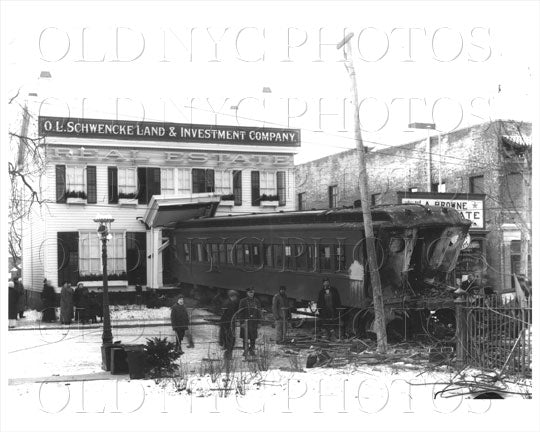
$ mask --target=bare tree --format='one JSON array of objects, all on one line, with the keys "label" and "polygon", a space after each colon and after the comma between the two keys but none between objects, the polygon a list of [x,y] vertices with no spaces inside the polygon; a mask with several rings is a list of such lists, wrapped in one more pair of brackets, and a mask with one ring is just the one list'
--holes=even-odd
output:
[{"label": "bare tree", "polygon": [[29,128],[32,117],[27,108],[17,101],[21,89],[15,95],[9,99],[9,103],[16,111],[20,107],[22,116],[20,130],[15,133],[14,129],[9,131],[10,148],[10,159],[8,163],[8,172],[10,184],[8,211],[9,216],[8,249],[16,268],[20,270],[22,254],[22,227],[24,219],[29,215],[35,205],[41,206],[45,203],[41,191],[41,181],[45,168],[45,162],[40,144],[41,138],[29,136]]}]

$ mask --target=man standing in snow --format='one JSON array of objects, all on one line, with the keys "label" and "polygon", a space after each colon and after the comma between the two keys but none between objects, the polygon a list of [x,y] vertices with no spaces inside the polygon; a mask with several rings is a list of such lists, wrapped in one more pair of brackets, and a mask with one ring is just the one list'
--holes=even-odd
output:
[{"label": "man standing in snow", "polygon": [[246,291],[248,296],[240,300],[238,316],[242,324],[240,334],[244,342],[244,356],[254,356],[255,343],[258,336],[258,328],[262,315],[260,301],[254,297],[254,287],[249,287]]},{"label": "man standing in snow", "polygon": [[186,309],[184,305],[184,297],[181,293],[178,297],[177,301],[171,308],[171,323],[172,327],[175,332],[176,336],[176,348],[179,353],[183,354],[181,343],[184,337],[185,333],[188,329],[189,325],[189,317]]},{"label": "man standing in snow", "polygon": [[276,343],[281,344],[285,342],[286,335],[288,322],[290,315],[288,304],[288,301],[286,293],[286,286],[280,286],[278,293],[274,295],[272,305],[272,310],[275,321],[276,329]]}]

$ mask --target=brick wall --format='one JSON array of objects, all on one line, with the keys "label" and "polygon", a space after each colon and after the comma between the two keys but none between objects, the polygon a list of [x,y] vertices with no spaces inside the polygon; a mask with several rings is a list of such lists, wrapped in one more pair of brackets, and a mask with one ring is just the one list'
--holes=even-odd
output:
[{"label": "brick wall", "polygon": [[[446,134],[431,136],[431,183],[438,183],[440,175],[448,193],[469,193],[469,179],[474,176],[484,176],[486,237],[486,258],[488,263],[486,271],[489,280],[498,288],[501,278],[499,274],[506,268],[502,223],[516,221],[516,210],[505,207],[504,196],[508,172],[513,172],[520,167],[503,158],[500,148],[502,135],[520,135],[531,137],[531,124],[499,120],[465,128]],[[366,154],[369,194],[378,194],[379,203],[386,204],[397,203],[396,191],[406,191],[416,187],[418,192],[427,191],[426,139],[402,145],[390,147],[382,147]],[[300,165],[295,167],[296,193],[305,193],[306,209],[329,208],[328,186],[338,185],[338,207],[353,205],[354,201],[360,199],[358,180],[359,176],[359,164],[356,150],[350,150]],[[514,194],[520,192],[514,183],[512,190]]]}]

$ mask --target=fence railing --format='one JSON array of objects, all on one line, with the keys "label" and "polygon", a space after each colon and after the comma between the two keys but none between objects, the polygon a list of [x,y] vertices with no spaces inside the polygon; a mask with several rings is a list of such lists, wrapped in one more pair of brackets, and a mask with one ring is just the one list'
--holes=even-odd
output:
[{"label": "fence railing", "polygon": [[470,297],[457,304],[457,343],[458,363],[487,370],[498,371],[502,374],[530,377],[532,373],[532,298],[525,299],[520,301],[512,300],[508,301],[499,295],[481,297]]}]

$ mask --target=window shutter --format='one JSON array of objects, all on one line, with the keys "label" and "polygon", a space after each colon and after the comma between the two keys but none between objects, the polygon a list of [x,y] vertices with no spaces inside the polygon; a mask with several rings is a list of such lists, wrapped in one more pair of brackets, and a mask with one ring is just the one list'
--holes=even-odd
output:
[{"label": "window shutter", "polygon": [[148,189],[147,187],[148,193],[147,202],[149,202],[152,196],[161,194],[161,172],[160,168],[148,168],[147,178],[148,182]]},{"label": "window shutter", "polygon": [[137,176],[138,198],[138,203],[141,204],[145,204],[148,202],[147,199],[147,185],[146,180],[147,176],[147,172],[146,168],[138,168],[137,171]]},{"label": "window shutter", "polygon": [[277,192],[279,204],[279,206],[285,206],[286,204],[286,179],[285,174],[287,174],[283,171],[278,171],[277,174]]},{"label": "window shutter", "polygon": [[205,191],[203,190],[204,180],[204,170],[194,168],[192,171],[192,192],[195,193],[199,193]]},{"label": "window shutter", "polygon": [[66,203],[66,165],[56,165],[56,202],[61,203]]},{"label": "window shutter", "polygon": [[259,206],[260,204],[260,175],[259,171],[252,171],[251,173],[252,205],[253,206]]},{"label": "window shutter", "polygon": [[214,192],[214,170],[210,169],[206,169],[208,170],[205,170],[205,192]]},{"label": "window shutter", "polygon": [[96,166],[87,166],[86,170],[87,172],[87,203],[92,204],[97,203],[97,195],[96,172]]},{"label": "window shutter", "polygon": [[118,171],[117,167],[108,167],[108,200],[109,204],[114,204],[118,203]]},{"label": "window shutter", "polygon": [[235,171],[237,170],[233,171],[233,187],[234,201],[234,205],[242,205],[242,171]]}]

